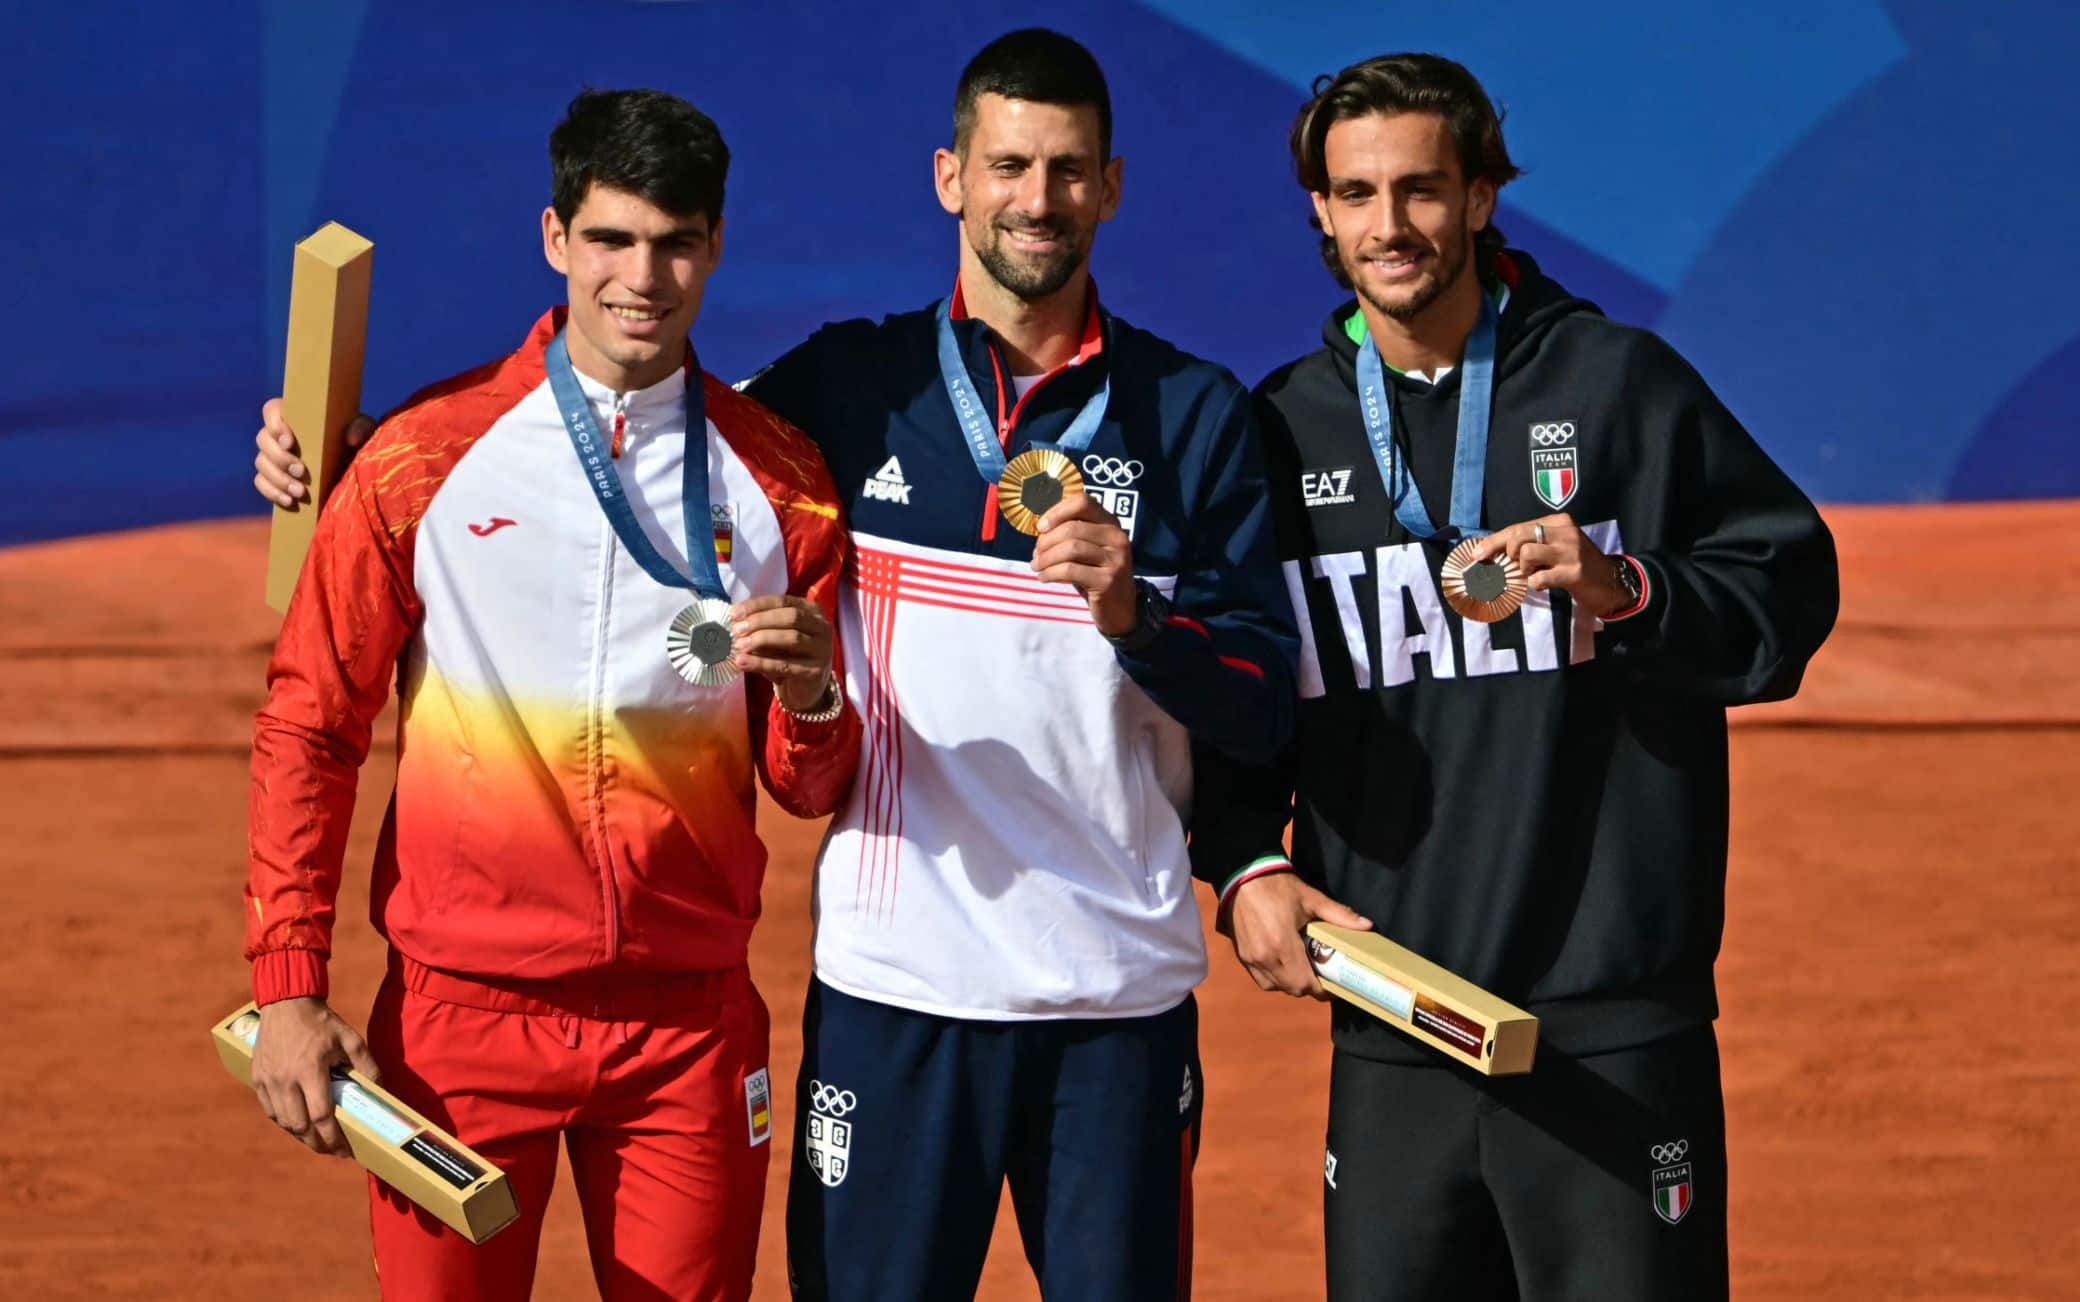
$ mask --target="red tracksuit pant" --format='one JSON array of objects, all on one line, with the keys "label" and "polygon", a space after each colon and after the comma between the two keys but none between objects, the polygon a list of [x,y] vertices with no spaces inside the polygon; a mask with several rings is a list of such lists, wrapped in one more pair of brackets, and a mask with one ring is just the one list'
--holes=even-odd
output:
[{"label": "red tracksuit pant", "polygon": [[371,1176],[371,1215],[377,1268],[385,1298],[465,1302],[528,1298],[543,1218],[555,1176],[559,1141],[567,1146],[597,1283],[605,1301],[666,1298],[734,1302],[749,1297],[770,1149],[769,1020],[746,969],[673,977],[619,974],[611,980],[491,984],[438,972],[392,954],[391,969],[372,1010],[366,1036],[388,1089],[507,1173],[520,1218],[477,1247]]}]

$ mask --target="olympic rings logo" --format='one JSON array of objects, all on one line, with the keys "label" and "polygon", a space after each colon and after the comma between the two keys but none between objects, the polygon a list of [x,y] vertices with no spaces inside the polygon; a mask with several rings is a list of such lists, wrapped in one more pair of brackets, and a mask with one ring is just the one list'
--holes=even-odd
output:
[{"label": "olympic rings logo", "polygon": [[844,1117],[858,1105],[856,1095],[851,1091],[824,1085],[820,1080],[811,1080],[812,1104],[815,1109],[836,1117]]},{"label": "olympic rings logo", "polygon": [[1564,421],[1530,425],[1530,436],[1532,441],[1541,446],[1552,446],[1572,440],[1577,430],[1573,421]]},{"label": "olympic rings logo", "polygon": [[1655,1162],[1660,1165],[1667,1165],[1677,1161],[1687,1155],[1688,1147],[1687,1140],[1679,1140],[1672,1143],[1654,1145],[1650,1151]]},{"label": "olympic rings logo", "polygon": [[1141,475],[1145,468],[1141,461],[1091,454],[1085,457],[1082,463],[1083,472],[1095,483],[1101,486],[1125,486]]}]

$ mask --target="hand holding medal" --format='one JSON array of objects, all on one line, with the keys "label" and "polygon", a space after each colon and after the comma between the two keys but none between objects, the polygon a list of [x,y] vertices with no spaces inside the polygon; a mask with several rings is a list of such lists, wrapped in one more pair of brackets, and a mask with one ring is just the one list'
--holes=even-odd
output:
[{"label": "hand holding medal", "polygon": [[791,594],[754,597],[729,611],[724,629],[733,639],[733,668],[763,677],[772,683],[784,707],[799,715],[809,713],[829,690],[835,636],[831,625],[816,602]]},{"label": "hand holding medal", "polygon": [[1393,413],[1396,401],[1376,345],[1369,335],[1361,346],[1356,367],[1362,417],[1381,477],[1402,530],[1416,539],[1460,538],[1439,571],[1446,600],[1463,618],[1492,623],[1514,614],[1529,592],[1562,589],[1587,610],[1600,618],[1639,604],[1620,587],[1611,560],[1563,513],[1482,535],[1480,525],[1498,322],[1497,307],[1484,296],[1479,321],[1468,339],[1460,371],[1460,393],[1448,529],[1437,528],[1417,486],[1403,466],[1395,439]]},{"label": "hand holding medal", "polygon": [[1464,618],[1492,624],[1506,618],[1519,607],[1527,591],[1527,583],[1523,572],[1508,554],[1488,556],[1484,539],[1469,538],[1462,541],[1451,551],[1440,570],[1440,581],[1446,601]]},{"label": "hand holding medal", "polygon": [[[1509,526],[1486,537],[1462,543],[1445,565],[1448,576],[1454,560],[1465,554],[1468,573],[1482,565],[1513,568],[1523,591],[1564,591],[1587,612],[1600,618],[1632,604],[1631,596],[1618,586],[1610,559],[1565,513]],[[1454,608],[1468,614],[1454,599]],[[1450,599],[1450,580],[1447,576],[1447,595]]]},{"label": "hand holding medal", "polygon": [[1123,637],[1135,628],[1139,618],[1130,539],[1115,517],[1082,491],[1080,487],[1034,522],[1039,537],[1030,566],[1044,581],[1071,584],[1085,595],[1094,624],[1105,637]]}]

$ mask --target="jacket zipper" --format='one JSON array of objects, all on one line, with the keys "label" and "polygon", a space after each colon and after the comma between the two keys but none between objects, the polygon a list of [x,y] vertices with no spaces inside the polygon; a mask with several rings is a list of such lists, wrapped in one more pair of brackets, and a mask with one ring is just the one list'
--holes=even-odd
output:
[{"label": "jacket zipper", "polygon": [[[613,592],[613,576],[619,549],[618,538],[609,526],[599,580],[599,616],[595,626],[586,737],[587,792],[590,808],[592,855],[602,890],[604,937],[603,963],[610,964],[618,957],[619,939],[618,904],[614,887],[611,848],[606,826],[604,756],[604,694]],[[625,395],[616,394],[614,453],[618,457],[625,418]]]}]

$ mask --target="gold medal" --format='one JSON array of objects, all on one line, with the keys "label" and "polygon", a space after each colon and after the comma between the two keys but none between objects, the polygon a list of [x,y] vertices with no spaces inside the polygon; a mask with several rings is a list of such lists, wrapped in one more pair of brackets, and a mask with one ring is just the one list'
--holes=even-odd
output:
[{"label": "gold medal", "polygon": [[998,482],[998,501],[1002,513],[1014,528],[1027,535],[1038,535],[1040,518],[1067,495],[1085,491],[1081,475],[1069,457],[1054,448],[1031,448],[1011,460],[1006,466]]},{"label": "gold medal", "polygon": [[1440,570],[1440,580],[1447,603],[1464,618],[1485,623],[1494,623],[1507,617],[1519,608],[1527,591],[1524,575],[1505,552],[1487,560],[1473,561],[1473,555],[1481,540],[1468,538],[1462,541],[1451,551]]}]

